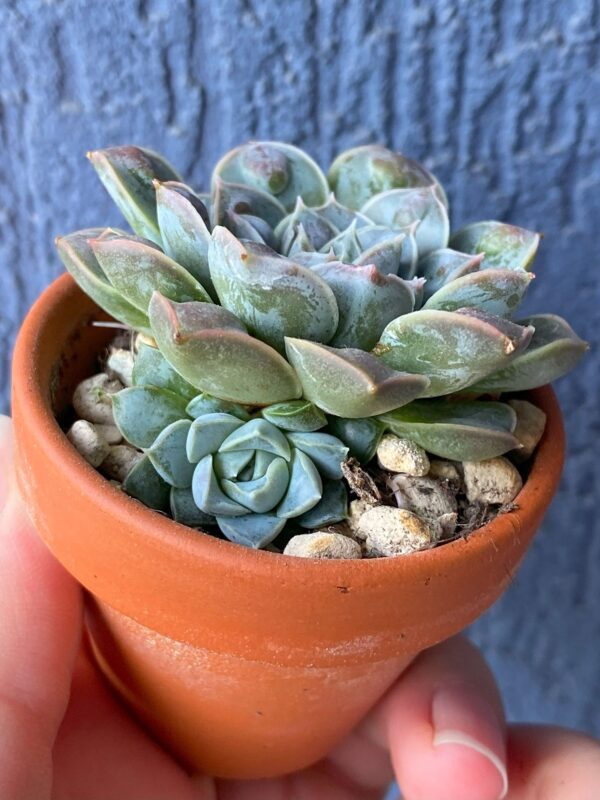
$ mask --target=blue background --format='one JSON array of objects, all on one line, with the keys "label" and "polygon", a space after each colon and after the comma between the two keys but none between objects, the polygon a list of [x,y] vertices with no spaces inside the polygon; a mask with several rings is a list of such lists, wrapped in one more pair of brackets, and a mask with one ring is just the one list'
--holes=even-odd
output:
[{"label": "blue background", "polygon": [[497,671],[511,717],[571,724],[600,735],[600,534],[597,505],[600,498],[597,440],[600,434],[598,356],[600,320],[599,250],[600,214],[600,7],[596,0],[433,0],[418,2],[391,0],[226,0],[196,3],[191,0],[86,0],[0,2],[0,384],[2,409],[8,410],[10,351],[19,323],[34,298],[62,269],[51,244],[55,234],[93,225],[119,224],[119,217],[83,155],[89,149],[131,141],[162,151],[197,188],[207,184],[211,166],[225,150],[249,138],[280,138],[304,147],[325,167],[341,149],[376,140],[424,161],[439,176],[449,192],[454,227],[475,219],[500,218],[545,233],[526,310],[553,311],[567,317],[593,349],[577,371],[557,385],[569,437],[568,459],[561,490],[513,587],[471,631]]}]

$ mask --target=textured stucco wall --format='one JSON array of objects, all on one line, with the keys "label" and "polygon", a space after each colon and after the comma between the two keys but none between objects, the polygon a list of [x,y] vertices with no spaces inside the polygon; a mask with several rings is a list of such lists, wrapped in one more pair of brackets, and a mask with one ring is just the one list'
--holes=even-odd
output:
[{"label": "textured stucco wall", "polygon": [[597,0],[290,0],[212,0],[103,0],[2,0],[0,6],[0,388],[3,407],[8,408],[8,371],[11,346],[18,324],[35,296],[61,269],[52,247],[53,236],[81,227],[119,222],[119,217],[82,156],[87,149],[131,141],[159,148],[198,186],[205,182],[212,162],[229,147],[248,138],[282,138],[301,145],[326,165],[338,149],[377,140],[424,160],[439,175],[449,191],[454,225],[478,218],[499,218],[544,231],[545,238],[535,270],[542,279],[531,291],[528,308],[564,314],[595,349],[581,368],[558,386],[569,434],[569,456],[561,492],[513,588],[472,631],[497,669],[512,717],[572,723],[600,735],[600,605],[597,600],[600,575],[600,532],[595,504],[600,500],[600,474],[594,441],[600,434],[598,355],[600,294],[597,240],[600,221],[600,73],[600,8]]}]

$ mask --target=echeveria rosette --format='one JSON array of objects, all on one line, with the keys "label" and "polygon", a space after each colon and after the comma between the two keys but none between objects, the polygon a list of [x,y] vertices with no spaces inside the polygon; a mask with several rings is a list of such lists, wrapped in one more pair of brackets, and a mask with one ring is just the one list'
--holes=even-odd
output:
[{"label": "echeveria rosette", "polygon": [[[176,520],[195,527],[217,525],[229,540],[254,547],[264,547],[276,537],[290,520],[299,527],[316,527],[341,521],[347,515],[347,494],[343,483],[341,466],[348,453],[348,447],[331,433],[320,430],[328,423],[325,415],[306,400],[277,404],[264,408],[260,412],[204,394],[194,395],[194,389],[177,374],[153,347],[143,346],[136,361],[133,386],[116,394],[113,399],[115,421],[127,441],[144,451],[144,456],[127,477],[124,484],[125,491],[155,509],[169,512]],[[152,372],[158,376],[159,385],[148,384]]]},{"label": "echeveria rosette", "polygon": [[[420,164],[383,147],[368,144],[338,155],[325,176],[313,159],[295,146],[278,142],[251,142],[228,152],[214,168],[209,193],[198,193],[157,153],[134,146],[110,148],[88,154],[102,181],[135,233],[94,227],[57,239],[60,256],[77,282],[109,315],[154,338],[157,348],[142,347],[136,358],[133,387],[115,396],[115,414],[126,438],[146,453],[125,481],[124,489],[147,504],[197,528],[218,522],[226,535],[246,543],[266,542],[282,523],[282,486],[294,487],[304,464],[304,488],[321,484],[321,500],[292,518],[314,528],[343,506],[345,490],[341,475],[327,476],[305,441],[330,436],[363,464],[371,461],[384,431],[389,430],[422,444],[430,452],[448,458],[475,460],[500,455],[514,447],[515,414],[507,404],[477,396],[532,389],[563,375],[576,364],[586,347],[564,320],[549,314],[513,321],[533,279],[530,269],[541,238],[537,233],[495,221],[475,222],[451,234],[447,197],[435,176]],[[255,429],[280,453],[249,446],[252,456],[228,449],[241,431]],[[188,441],[212,440],[211,450],[195,460],[188,458]],[[217,418],[233,429],[218,443],[207,432]],[[218,509],[237,507],[248,512],[227,515]],[[217,489],[226,500],[214,505]]]},{"label": "echeveria rosette", "polygon": [[341,466],[349,450],[333,435],[320,432],[284,431],[263,417],[244,422],[228,414],[213,413],[202,416],[193,422],[187,438],[187,457],[195,466],[191,482],[192,493],[196,504],[203,512],[214,515],[221,530],[230,540],[258,547],[268,544],[282,531],[288,519],[304,527],[319,527],[344,520],[347,512],[347,496],[341,480],[342,476]]}]

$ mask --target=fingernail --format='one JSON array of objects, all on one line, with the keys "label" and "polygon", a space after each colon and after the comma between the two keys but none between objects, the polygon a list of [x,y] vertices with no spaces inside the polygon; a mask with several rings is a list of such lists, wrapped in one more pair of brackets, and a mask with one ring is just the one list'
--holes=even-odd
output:
[{"label": "fingernail", "polygon": [[0,415],[0,512],[3,510],[8,500],[9,489],[11,480],[12,462],[12,432],[10,419],[6,416]]},{"label": "fingernail", "polygon": [[476,694],[467,686],[453,686],[440,689],[434,694],[432,705],[432,721],[434,729],[433,746],[438,747],[445,745],[456,745],[468,748],[486,758],[498,770],[500,790],[496,800],[506,799],[508,791],[508,776],[505,761],[505,746],[500,724],[497,715],[488,703]]}]

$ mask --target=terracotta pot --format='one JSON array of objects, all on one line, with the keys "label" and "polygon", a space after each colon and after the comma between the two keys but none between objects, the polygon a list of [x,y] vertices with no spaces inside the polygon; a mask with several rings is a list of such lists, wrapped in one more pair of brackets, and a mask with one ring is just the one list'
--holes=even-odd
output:
[{"label": "terracotta pot", "polygon": [[531,394],[548,415],[548,426],[528,479],[517,500],[519,507],[466,538],[433,550],[404,557],[359,561],[307,560],[247,549],[183,527],[122,494],[83,461],[67,440],[57,422],[77,382],[92,373],[96,356],[114,332],[87,325],[103,315],[66,275],[57,280],[34,305],[21,330],[14,358],[13,397],[18,477],[39,533],[56,557],[88,591],[88,631],[99,666],[115,691],[156,736],[188,766],[221,777],[255,778],[287,773],[318,760],[353,727],[418,652],[462,630],[486,610],[508,586],[556,490],[562,466],[564,443],[560,410],[550,387]]}]

